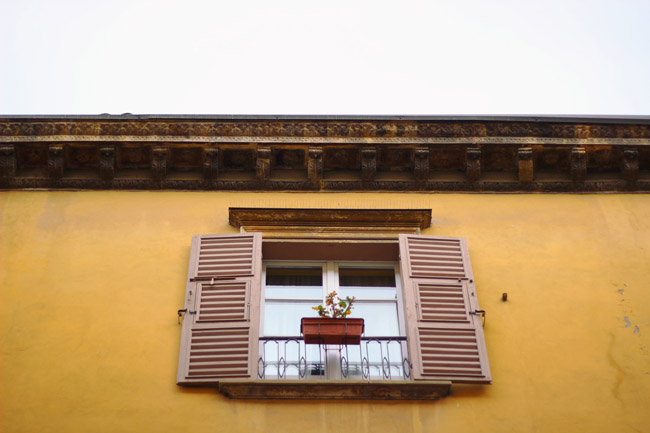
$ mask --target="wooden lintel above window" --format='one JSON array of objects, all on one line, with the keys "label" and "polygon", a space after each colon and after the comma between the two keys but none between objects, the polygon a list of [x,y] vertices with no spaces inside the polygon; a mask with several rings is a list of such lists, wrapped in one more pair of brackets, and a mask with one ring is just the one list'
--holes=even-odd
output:
[{"label": "wooden lintel above window", "polygon": [[431,226],[431,210],[423,209],[299,209],[265,208],[229,208],[229,221],[232,226],[239,228],[241,232],[262,232],[266,238],[309,239],[329,239],[333,238],[344,239],[396,239],[399,233],[419,234],[421,230]]}]

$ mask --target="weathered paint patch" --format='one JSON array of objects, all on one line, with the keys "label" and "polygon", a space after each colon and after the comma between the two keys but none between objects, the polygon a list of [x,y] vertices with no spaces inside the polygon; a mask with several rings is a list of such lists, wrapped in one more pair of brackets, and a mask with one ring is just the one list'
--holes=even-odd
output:
[{"label": "weathered paint patch", "polygon": [[624,318],[625,323],[626,321],[626,326],[624,327],[629,328],[631,325],[631,323],[628,317],[626,315]]}]

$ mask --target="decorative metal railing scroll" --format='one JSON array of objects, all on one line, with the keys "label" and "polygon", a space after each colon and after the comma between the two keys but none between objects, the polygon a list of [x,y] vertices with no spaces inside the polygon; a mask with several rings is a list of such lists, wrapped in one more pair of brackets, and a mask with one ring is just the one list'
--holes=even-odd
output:
[{"label": "decorative metal railing scroll", "polygon": [[360,345],[305,345],[302,337],[272,336],[260,337],[260,356],[258,360],[258,378],[271,380],[292,379],[330,379],[383,380],[410,380],[411,363],[408,358],[406,347],[406,337],[362,337]]}]

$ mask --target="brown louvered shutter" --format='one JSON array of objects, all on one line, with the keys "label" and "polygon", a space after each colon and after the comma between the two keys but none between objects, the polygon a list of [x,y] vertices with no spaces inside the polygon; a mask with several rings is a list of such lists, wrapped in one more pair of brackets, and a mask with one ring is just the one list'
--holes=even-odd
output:
[{"label": "brown louvered shutter", "polygon": [[481,317],[476,313],[479,309],[466,239],[401,234],[399,238],[401,272],[404,285],[404,290],[410,358],[413,365],[413,378],[423,380],[442,380],[460,383],[492,383],[486,349]]},{"label": "brown louvered shutter", "polygon": [[221,378],[256,378],[259,327],[261,279],[261,233],[255,233],[227,235],[207,235],[195,236],[192,240],[185,305],[181,342],[177,383],[184,385],[215,385]]}]

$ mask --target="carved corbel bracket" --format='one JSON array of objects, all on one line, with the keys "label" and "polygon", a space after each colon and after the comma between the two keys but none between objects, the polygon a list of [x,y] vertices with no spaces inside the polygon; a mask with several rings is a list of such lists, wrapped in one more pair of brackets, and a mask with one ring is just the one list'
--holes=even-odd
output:
[{"label": "carved corbel bracket", "polygon": [[17,164],[16,159],[15,149],[13,145],[4,145],[0,147],[0,179],[11,179],[15,177]]},{"label": "carved corbel bracket", "polygon": [[113,181],[115,174],[115,150],[114,146],[106,146],[100,148],[100,176],[102,180],[107,181]]},{"label": "carved corbel bracket", "polygon": [[424,182],[428,180],[429,174],[429,148],[416,148],[414,154],[414,177],[416,181],[420,182]]},{"label": "carved corbel bracket", "polygon": [[575,147],[571,149],[571,179],[575,182],[581,182],[586,179],[587,169],[587,161],[586,152],[585,148],[579,147]]},{"label": "carved corbel bracket", "polygon": [[308,150],[308,177],[314,187],[319,188],[322,180],[323,174],[323,151],[322,147],[310,147]]},{"label": "carved corbel bracket", "polygon": [[365,182],[371,182],[376,179],[377,163],[377,151],[375,147],[366,147],[361,150],[361,160],[362,180]]},{"label": "carved corbel bracket", "polygon": [[50,145],[48,151],[48,174],[51,179],[59,180],[63,177],[64,169],[63,150],[63,146],[59,145]]},{"label": "carved corbel bracket", "polygon": [[213,147],[215,148],[204,148],[204,155],[203,172],[204,180],[211,181],[217,179],[218,174],[219,162],[219,148]]},{"label": "carved corbel bracket", "polygon": [[634,182],[638,179],[639,175],[639,164],[638,149],[625,149],[623,153],[622,170],[622,175],[624,179],[628,182]]},{"label": "carved corbel bracket", "polygon": [[466,148],[466,172],[467,180],[471,182],[475,182],[479,180],[481,170],[480,161],[481,156],[481,152],[480,148]]},{"label": "carved corbel bracket", "polygon": [[532,182],[534,179],[533,151],[530,147],[518,148],[518,178],[520,182]]},{"label": "carved corbel bracket", "polygon": [[271,148],[268,146],[261,146],[257,148],[256,171],[256,177],[259,182],[265,183],[269,181],[270,177],[270,170]]},{"label": "carved corbel bracket", "polygon": [[153,147],[152,167],[152,174],[154,181],[158,182],[162,182],[166,177],[167,165],[167,149],[163,147]]}]

